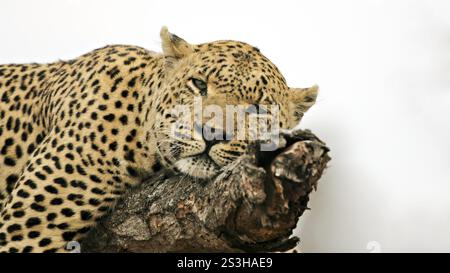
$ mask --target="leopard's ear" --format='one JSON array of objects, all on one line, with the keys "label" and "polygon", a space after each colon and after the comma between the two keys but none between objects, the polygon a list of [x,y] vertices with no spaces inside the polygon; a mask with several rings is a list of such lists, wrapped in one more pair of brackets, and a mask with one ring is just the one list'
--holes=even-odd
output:
[{"label": "leopard's ear", "polygon": [[194,46],[190,44],[181,38],[176,35],[169,32],[167,27],[163,26],[161,30],[160,34],[162,41],[162,49],[168,66],[172,67],[178,60],[183,58],[194,52]]},{"label": "leopard's ear", "polygon": [[290,102],[291,116],[294,123],[298,123],[301,119],[303,115],[309,108],[315,104],[318,95],[319,87],[316,85],[308,88],[290,88]]}]

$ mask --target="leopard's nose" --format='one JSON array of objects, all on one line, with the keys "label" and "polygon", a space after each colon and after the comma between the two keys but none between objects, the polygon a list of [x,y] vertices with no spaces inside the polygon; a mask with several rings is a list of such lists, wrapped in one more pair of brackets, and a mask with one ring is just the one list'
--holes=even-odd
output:
[{"label": "leopard's nose", "polygon": [[218,143],[231,140],[232,139],[232,135],[227,133],[226,130],[214,128],[215,127],[210,127],[206,125],[196,124],[195,122],[194,127],[197,133],[202,135],[202,137],[206,145],[205,151],[207,152],[213,146]]}]

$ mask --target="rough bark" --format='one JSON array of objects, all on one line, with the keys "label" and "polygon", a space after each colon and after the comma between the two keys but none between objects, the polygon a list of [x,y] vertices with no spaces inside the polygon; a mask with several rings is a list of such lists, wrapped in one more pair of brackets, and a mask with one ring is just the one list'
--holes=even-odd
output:
[{"label": "rough bark", "polygon": [[113,212],[98,225],[81,244],[83,252],[253,252],[282,251],[294,248],[299,241],[298,237],[291,237],[299,218],[308,207],[309,195],[316,185],[330,159],[327,146],[309,131],[297,131],[283,135],[284,147],[272,152],[259,152],[254,147],[254,152],[235,163],[234,167],[218,176],[214,181],[195,181],[191,178],[162,171],[155,174],[139,186],[131,191],[118,203]]}]

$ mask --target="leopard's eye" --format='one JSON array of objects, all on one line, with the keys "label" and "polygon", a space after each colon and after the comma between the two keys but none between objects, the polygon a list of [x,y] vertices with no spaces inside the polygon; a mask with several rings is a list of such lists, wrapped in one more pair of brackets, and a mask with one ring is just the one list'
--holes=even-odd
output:
[{"label": "leopard's eye", "polygon": [[207,84],[203,81],[198,79],[192,78],[191,80],[194,86],[198,89],[199,89],[201,97],[202,96],[206,96],[207,94]]}]

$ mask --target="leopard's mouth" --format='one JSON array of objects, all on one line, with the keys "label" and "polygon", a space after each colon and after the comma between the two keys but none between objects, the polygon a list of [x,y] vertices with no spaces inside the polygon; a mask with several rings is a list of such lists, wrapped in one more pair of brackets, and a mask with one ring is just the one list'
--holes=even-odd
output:
[{"label": "leopard's mouth", "polygon": [[212,164],[216,166],[217,168],[221,168],[220,167],[214,160],[214,159],[205,152],[202,153],[197,155],[191,156],[191,157],[200,162],[208,164]]},{"label": "leopard's mouth", "polygon": [[190,176],[196,178],[206,179],[213,178],[219,173],[221,168],[207,153],[202,153],[197,155],[186,157],[176,161],[174,165],[176,170],[182,173]]}]

